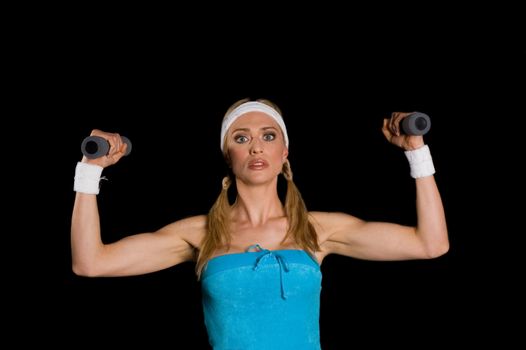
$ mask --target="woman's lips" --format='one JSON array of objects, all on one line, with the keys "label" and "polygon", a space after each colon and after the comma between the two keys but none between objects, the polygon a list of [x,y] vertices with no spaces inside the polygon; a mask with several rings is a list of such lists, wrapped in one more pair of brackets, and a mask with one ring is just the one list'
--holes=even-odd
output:
[{"label": "woman's lips", "polygon": [[261,170],[267,167],[268,167],[268,163],[265,160],[261,159],[253,159],[255,160],[251,160],[248,164],[249,169],[254,170]]}]

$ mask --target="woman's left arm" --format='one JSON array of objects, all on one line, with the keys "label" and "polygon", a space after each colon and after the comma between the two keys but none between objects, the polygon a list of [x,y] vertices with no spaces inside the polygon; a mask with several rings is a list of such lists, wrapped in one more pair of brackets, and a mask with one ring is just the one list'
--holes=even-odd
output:
[{"label": "woman's left arm", "polygon": [[338,254],[368,260],[393,260],[426,259],[434,258],[445,254],[449,248],[447,228],[442,202],[433,175],[416,179],[416,197],[417,223],[416,227],[384,222],[366,222],[346,213],[331,213],[315,212],[311,213],[314,218],[313,222],[318,232],[323,256],[331,254]]},{"label": "woman's left arm", "polygon": [[[423,259],[435,258],[446,253],[449,248],[449,243],[445,216],[441,198],[432,172],[427,169],[427,175],[416,178],[416,200],[417,222],[416,227],[380,222],[367,222],[347,214],[339,213],[312,213],[322,249],[323,256],[333,253],[369,260],[390,260]],[[390,120],[385,119],[382,130],[388,141],[408,151],[421,149],[424,145],[422,136],[401,135],[398,128],[399,122],[410,113],[393,113]]]}]

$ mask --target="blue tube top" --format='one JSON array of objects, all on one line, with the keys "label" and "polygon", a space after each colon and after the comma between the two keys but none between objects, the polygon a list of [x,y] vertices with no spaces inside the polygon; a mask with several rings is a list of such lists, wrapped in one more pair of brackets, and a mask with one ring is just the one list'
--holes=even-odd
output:
[{"label": "blue tube top", "polygon": [[320,349],[319,330],[319,308],[322,277],[319,264],[303,250],[279,250],[271,251],[255,246],[260,250],[218,256],[209,260],[202,274],[202,282],[204,317],[210,343],[214,350],[248,349],[300,349],[305,350]]}]

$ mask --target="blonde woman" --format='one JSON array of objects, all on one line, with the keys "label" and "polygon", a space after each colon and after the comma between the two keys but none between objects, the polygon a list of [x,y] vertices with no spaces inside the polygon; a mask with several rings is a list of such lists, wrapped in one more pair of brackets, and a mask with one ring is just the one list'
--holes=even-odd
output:
[{"label": "blonde woman", "polygon": [[[154,232],[135,234],[110,244],[102,244],[97,201],[98,185],[103,168],[117,163],[126,152],[126,145],[118,134],[94,130],[92,134],[107,139],[111,146],[108,155],[95,159],[84,158],[77,164],[74,188],[77,193],[73,210],[71,235],[74,273],[85,276],[125,276],[149,273],[170,267],[186,261],[196,261],[196,272],[202,283],[204,316],[211,346],[215,349],[320,349],[319,322],[319,308],[321,285],[320,265],[328,254],[338,254],[361,259],[384,260],[427,259],[438,257],[448,251],[449,244],[445,217],[440,195],[433,176],[434,168],[428,146],[424,144],[423,136],[402,135],[399,131],[399,123],[410,113],[393,113],[390,119],[384,119],[383,132],[388,141],[406,152],[416,186],[417,227],[381,222],[367,222],[346,213],[309,212],[294,182],[288,155],[288,134],[279,108],[269,100],[245,100],[237,102],[228,109],[222,122],[220,146],[233,175],[223,179],[221,193],[208,214],[176,221]],[[278,196],[278,176],[284,176],[288,186],[284,204]],[[235,185],[237,195],[233,204],[228,201],[228,189]]]}]

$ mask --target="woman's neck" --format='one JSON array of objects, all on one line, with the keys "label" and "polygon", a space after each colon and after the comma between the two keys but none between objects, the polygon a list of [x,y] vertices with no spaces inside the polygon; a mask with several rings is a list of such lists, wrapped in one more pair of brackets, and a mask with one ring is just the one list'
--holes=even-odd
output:
[{"label": "woman's neck", "polygon": [[285,215],[283,206],[279,198],[277,191],[277,180],[270,183],[256,186],[248,185],[238,182],[237,187],[238,195],[235,202],[232,207],[232,217],[233,221],[244,222],[254,227],[260,226],[264,224],[270,219],[278,217],[282,217]]}]

